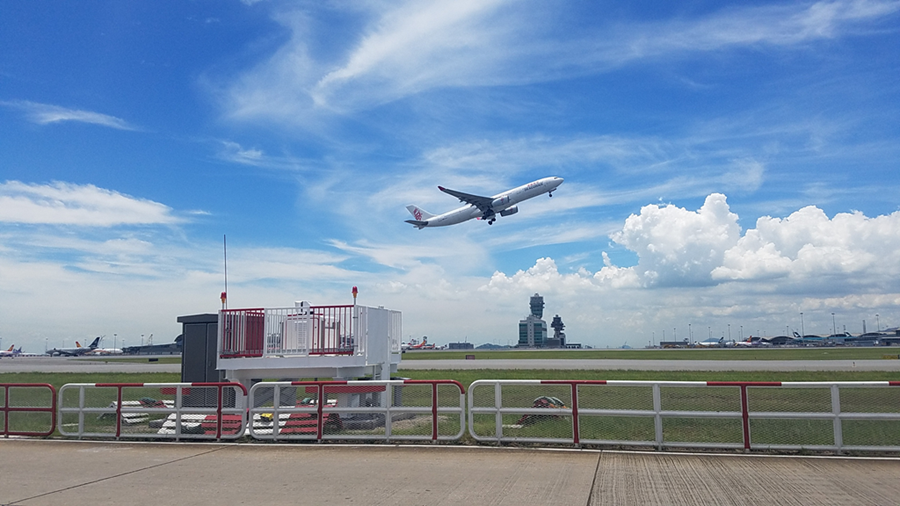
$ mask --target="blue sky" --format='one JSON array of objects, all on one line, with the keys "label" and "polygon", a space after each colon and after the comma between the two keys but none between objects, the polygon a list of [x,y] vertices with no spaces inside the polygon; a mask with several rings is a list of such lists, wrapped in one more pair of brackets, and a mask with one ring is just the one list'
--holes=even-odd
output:
[{"label": "blue sky", "polygon": [[[287,306],[301,299],[320,305],[351,303],[350,287],[359,286],[361,304],[402,310],[405,335],[434,341],[513,342],[532,293],[544,294],[547,314],[562,316],[569,340],[603,348],[685,337],[776,335],[799,328],[802,311],[806,333],[830,334],[833,322],[851,332],[900,325],[900,156],[900,2],[871,0],[807,2],[583,2],[545,1],[263,2],[6,2],[0,11],[0,339],[36,351],[101,334],[134,344],[144,335],[167,343],[179,333],[177,315],[216,311],[223,286],[222,236],[228,236],[229,307]],[[488,196],[551,174],[567,179],[551,199],[537,197],[491,226],[475,221],[441,229],[417,230],[404,222],[410,202],[436,213],[458,206],[437,185]]]}]

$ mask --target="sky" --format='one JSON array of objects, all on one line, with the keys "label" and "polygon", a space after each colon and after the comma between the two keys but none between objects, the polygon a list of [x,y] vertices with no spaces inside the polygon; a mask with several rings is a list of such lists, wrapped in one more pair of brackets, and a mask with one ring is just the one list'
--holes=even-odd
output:
[{"label": "sky", "polygon": [[[668,340],[773,336],[801,330],[808,335],[900,326],[900,2],[875,0],[713,2],[512,0],[67,2],[51,1],[0,3],[0,344],[36,352],[104,335],[104,346],[171,342],[180,332],[177,316],[218,311],[227,276],[228,307],[284,307],[305,299],[316,305],[351,304],[351,287],[359,287],[359,304],[402,311],[404,340],[513,344],[534,292],[545,299],[545,319],[561,316],[568,341],[596,347],[644,346]],[[418,230],[408,224],[408,203],[439,214],[461,205],[436,185],[487,196],[548,176],[566,178],[556,192],[523,202],[514,216]]]}]

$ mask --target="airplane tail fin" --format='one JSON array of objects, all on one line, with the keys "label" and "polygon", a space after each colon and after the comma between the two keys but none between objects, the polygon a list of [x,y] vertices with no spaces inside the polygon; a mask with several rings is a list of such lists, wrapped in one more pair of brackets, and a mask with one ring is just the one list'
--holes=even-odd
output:
[{"label": "airplane tail fin", "polygon": [[414,205],[408,205],[407,208],[410,213],[414,216],[416,221],[426,221],[436,216]]},{"label": "airplane tail fin", "polygon": [[7,351],[11,352],[14,351],[14,345],[12,345]]},{"label": "airplane tail fin", "polygon": [[81,348],[83,346],[79,343],[81,342],[75,341],[76,346],[77,348]]},{"label": "airplane tail fin", "polygon": [[419,229],[425,228],[428,224],[428,220],[434,217],[434,215],[414,205],[408,205],[407,207],[408,211],[412,214],[415,219],[413,220],[405,220],[406,222],[411,224],[415,226]]},{"label": "airplane tail fin", "polygon": [[96,337],[95,339],[89,346],[90,349],[95,349],[98,347],[100,339],[102,339],[100,337]]}]

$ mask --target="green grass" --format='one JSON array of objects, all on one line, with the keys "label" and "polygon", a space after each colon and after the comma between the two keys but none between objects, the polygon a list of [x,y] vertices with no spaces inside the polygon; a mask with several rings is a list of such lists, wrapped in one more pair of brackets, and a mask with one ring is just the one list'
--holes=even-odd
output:
[{"label": "green grass", "polygon": [[896,360],[900,354],[900,347],[805,347],[803,348],[702,348],[680,349],[601,349],[579,350],[474,350],[452,351],[409,351],[403,354],[403,360],[450,360],[465,359],[467,355],[473,355],[476,359],[504,359],[508,360],[525,359],[606,359],[632,360],[636,359],[649,360],[868,360],[881,359],[885,356],[891,356]]}]

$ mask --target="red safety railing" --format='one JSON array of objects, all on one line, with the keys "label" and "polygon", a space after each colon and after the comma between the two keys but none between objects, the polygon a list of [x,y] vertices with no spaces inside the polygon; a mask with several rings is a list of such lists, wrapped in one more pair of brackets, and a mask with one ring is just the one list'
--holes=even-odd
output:
[{"label": "red safety railing", "polygon": [[478,441],[616,445],[694,448],[726,448],[750,450],[900,451],[900,392],[891,387],[900,386],[900,381],[860,382],[734,382],[586,380],[479,380],[470,385],[468,397],[468,425],[470,434]]},{"label": "red safety railing", "polygon": [[280,308],[225,309],[221,311],[219,320],[220,358],[234,358],[261,357],[265,355],[354,355],[359,348],[355,316],[355,305],[338,305],[334,306],[316,306]]},{"label": "red safety railing", "polygon": [[[7,438],[11,435],[30,436],[50,436],[56,428],[57,405],[56,390],[52,385],[35,383],[0,383],[0,387],[3,391],[3,403],[2,407],[3,417],[2,435]],[[26,429],[16,430],[11,421],[10,415],[15,413],[47,413],[49,417],[49,424],[46,430],[36,430]],[[36,399],[33,394],[29,395],[25,392],[45,389],[49,394],[49,398],[39,394]],[[20,401],[14,403],[13,396],[17,397],[21,396]],[[38,425],[33,422],[24,425]],[[16,392],[14,396],[11,392]]]},{"label": "red safety railing", "polygon": [[264,351],[265,337],[265,327],[266,313],[264,308],[255,308],[253,309],[226,309],[221,311],[219,322],[219,332],[221,336],[221,346],[220,355],[224,358],[261,357]]},{"label": "red safety railing", "polygon": [[[458,440],[465,431],[465,388],[456,380],[355,380],[349,381],[259,382],[250,389],[250,423],[249,434],[256,439],[266,439],[351,440]],[[395,424],[402,421],[409,425],[404,433],[399,433]],[[349,424],[364,425],[360,419],[372,422],[358,430],[348,428]],[[301,392],[312,395],[301,401],[297,398],[298,387]],[[404,389],[419,389],[427,386],[427,394],[421,391],[403,393]],[[442,422],[451,428],[441,434]],[[344,405],[340,400],[355,398],[353,402]],[[440,397],[439,391],[442,387],[448,389]],[[427,426],[423,425],[415,420],[423,420]]]},{"label": "red safety railing", "polygon": [[[59,430],[62,435],[79,437],[152,438],[234,439],[242,436],[246,427],[246,405],[247,389],[241,383],[223,382],[195,382],[191,383],[116,383],[66,384],[59,390]],[[159,427],[137,428],[135,421],[144,422],[151,415],[158,415],[171,422],[172,428],[167,430],[161,420]],[[105,423],[98,422],[111,416],[114,420],[111,428]],[[225,391],[235,392],[226,401]],[[155,392],[158,398],[149,398],[148,394]],[[88,418],[89,414],[96,415],[96,421]],[[112,396],[106,393],[111,389],[115,392]],[[127,423],[130,431],[123,431]],[[128,401],[125,393],[129,389]]]}]

